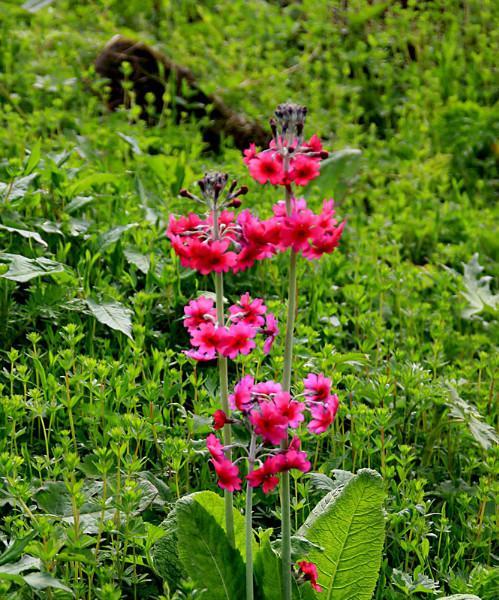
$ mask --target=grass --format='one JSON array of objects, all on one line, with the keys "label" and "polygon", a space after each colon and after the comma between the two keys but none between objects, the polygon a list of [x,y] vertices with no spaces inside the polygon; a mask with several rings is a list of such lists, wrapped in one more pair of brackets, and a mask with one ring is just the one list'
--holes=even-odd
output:
[{"label": "grass", "polygon": [[[134,109],[107,115],[95,90],[102,87],[90,65],[101,46],[118,31],[151,42],[195,73],[207,92],[219,92],[228,104],[265,122],[277,103],[290,98],[309,106],[308,133],[317,132],[331,149],[360,148],[339,162],[341,171],[310,185],[308,201],[316,207],[334,190],[338,213],[349,221],[340,250],[316,264],[300,264],[294,386],[311,367],[332,377],[342,403],[333,433],[308,446],[318,473],[371,467],[383,474],[388,492],[384,559],[375,598],[386,600],[470,592],[491,600],[497,595],[497,425],[497,301],[481,276],[497,277],[498,90],[494,75],[498,47],[497,4],[488,0],[407,3],[313,2],[218,1],[129,2],[60,0],[29,14],[16,2],[0,2],[0,145],[0,221],[3,226],[38,233],[42,240],[0,228],[1,252],[55,261],[40,267],[54,272],[22,282],[0,277],[0,537],[6,542],[30,536],[24,552],[38,560],[37,567],[71,590],[77,598],[199,598],[188,581],[169,591],[153,567],[153,547],[172,501],[193,490],[215,488],[202,447],[217,400],[217,370],[191,364],[181,353],[189,342],[181,324],[183,305],[201,290],[213,290],[213,281],[181,269],[163,235],[169,212],[184,213],[194,208],[176,195],[209,168],[222,167],[251,188],[244,202],[266,216],[277,195],[250,181],[238,152],[227,139],[219,156],[204,151],[199,122],[176,123],[168,110],[157,128],[136,121]],[[246,290],[264,298],[283,321],[287,262],[282,256],[226,281],[226,297],[233,299]],[[316,478],[303,476],[295,479],[292,521],[298,527],[321,494]],[[269,358],[257,353],[238,361],[229,376],[256,369],[261,377],[277,377],[282,368],[283,339]],[[0,576],[1,598],[70,598],[68,590],[11,583]],[[255,499],[255,526],[277,525],[272,503],[259,494]],[[104,303],[114,307],[112,330],[95,317]]]}]

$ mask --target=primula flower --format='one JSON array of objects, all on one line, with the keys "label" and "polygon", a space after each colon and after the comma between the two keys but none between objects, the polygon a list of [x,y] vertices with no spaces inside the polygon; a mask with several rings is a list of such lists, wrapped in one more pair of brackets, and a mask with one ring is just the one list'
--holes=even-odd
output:
[{"label": "primula flower", "polygon": [[219,409],[218,408],[213,415],[213,426],[215,430],[218,430],[223,428],[225,424],[229,422],[229,421],[226,414],[223,410]]},{"label": "primula flower", "polygon": [[199,353],[209,355],[215,356],[216,352],[221,348],[225,341],[227,334],[226,328],[219,327],[213,323],[207,322],[209,323],[202,323],[199,328],[193,331],[191,335],[191,344],[198,348]]},{"label": "primula flower", "polygon": [[268,310],[262,299],[258,298],[252,300],[248,292],[242,295],[238,303],[229,307],[229,312],[233,323],[243,322],[251,326],[256,327],[263,326],[265,322],[264,314]]},{"label": "primula flower", "polygon": [[274,490],[277,485],[279,480],[276,475],[278,471],[276,457],[269,457],[260,468],[256,469],[249,473],[246,477],[251,487],[256,488],[254,487],[262,486],[262,491],[266,494]]},{"label": "primula flower", "polygon": [[232,492],[240,490],[242,481],[239,475],[239,471],[237,466],[225,457],[219,460],[213,459],[211,460],[218,478],[218,486],[222,489]]},{"label": "primula flower", "polygon": [[256,345],[253,339],[256,335],[257,329],[242,321],[230,326],[223,339],[220,346],[220,350],[223,355],[232,359],[241,354],[245,355],[250,353],[252,349],[254,349]]},{"label": "primula flower", "polygon": [[311,463],[307,460],[307,456],[306,452],[300,450],[300,440],[295,436],[289,447],[286,451],[282,452],[275,456],[277,469],[280,472],[296,469],[301,471],[304,473],[308,472],[311,468]]},{"label": "primula flower", "polygon": [[246,375],[235,385],[233,394],[229,395],[229,403],[232,410],[239,410],[242,412],[246,412],[251,408],[252,402],[252,398],[251,396],[254,384],[254,378],[250,375]]},{"label": "primula flower", "polygon": [[202,352],[197,349],[192,349],[187,351],[183,351],[184,354],[190,358],[201,362],[206,361],[210,361],[216,359],[216,353],[214,349],[212,349],[206,352]]},{"label": "primula flower", "polygon": [[278,392],[273,399],[273,403],[278,413],[287,419],[288,426],[292,428],[297,428],[304,419],[303,413],[305,406],[303,403],[293,400],[288,392]]},{"label": "primula flower", "polygon": [[271,150],[267,150],[256,155],[246,163],[248,165],[250,174],[256,181],[262,184],[268,182],[273,185],[282,184],[284,174],[282,157],[276,152]]},{"label": "primula flower", "polygon": [[265,354],[269,353],[277,336],[279,333],[278,322],[273,313],[268,313],[266,316],[265,326],[263,330],[263,333],[266,337],[263,347],[263,350]]},{"label": "primula flower", "polygon": [[259,383],[254,385],[253,389],[253,393],[256,395],[266,396],[270,396],[279,392],[282,391],[282,387],[280,383],[269,380],[269,381]]},{"label": "primula flower", "polygon": [[209,434],[206,441],[207,448],[213,458],[218,461],[222,461],[225,457],[223,450],[223,446],[217,437],[213,434]]},{"label": "primula flower", "polygon": [[185,316],[184,321],[184,325],[191,333],[203,323],[215,321],[216,313],[213,300],[204,296],[201,296],[195,300],[190,301],[184,308],[184,312]]},{"label": "primula flower", "polygon": [[333,422],[337,412],[339,403],[336,393],[328,398],[328,400],[324,403],[312,402],[309,406],[310,413],[313,418],[308,425],[308,429],[311,433],[318,434],[324,433]]},{"label": "primula flower", "polygon": [[305,186],[313,179],[319,176],[320,172],[320,166],[318,161],[303,155],[298,155],[292,162],[291,180],[298,186]]},{"label": "primula flower", "polygon": [[317,583],[318,579],[318,571],[317,567],[314,563],[306,561],[299,561],[297,564],[300,572],[305,580],[305,581],[309,581],[313,589],[318,592],[322,592],[323,588]]},{"label": "primula flower", "polygon": [[322,374],[309,374],[304,380],[305,393],[307,400],[315,402],[325,402],[329,398],[331,390],[331,380]]},{"label": "primula flower", "polygon": [[249,414],[249,419],[254,428],[256,434],[261,436],[267,442],[276,445],[287,438],[287,427],[288,421],[286,417],[282,416],[273,404],[269,402],[262,401],[257,409],[252,410]]},{"label": "primula flower", "polygon": [[285,218],[282,224],[281,241],[281,245],[285,247],[291,247],[296,252],[307,249],[310,245],[309,241],[312,236],[317,223],[317,217],[312,211],[308,209],[293,212],[291,216]]},{"label": "primula flower", "polygon": [[287,214],[285,205],[282,201],[273,206],[275,224],[281,228],[281,234],[278,244],[279,249],[283,251],[290,246],[296,252],[302,252],[303,256],[310,260],[319,259],[324,254],[332,253],[339,243],[344,227],[344,223],[338,224],[334,216],[333,201],[324,201],[321,213],[317,214],[308,209],[306,201],[301,197],[293,201],[291,215]]}]

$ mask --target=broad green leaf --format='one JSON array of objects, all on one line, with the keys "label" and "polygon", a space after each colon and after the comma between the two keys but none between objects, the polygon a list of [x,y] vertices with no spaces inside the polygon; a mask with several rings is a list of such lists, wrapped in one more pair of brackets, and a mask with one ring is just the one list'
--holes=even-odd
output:
[{"label": "broad green leaf", "polygon": [[281,600],[280,588],[281,582],[280,560],[277,554],[271,546],[271,537],[273,532],[272,528],[259,533],[259,548],[254,557],[254,569],[256,584],[262,598],[266,600]]},{"label": "broad green leaf", "polygon": [[35,572],[27,575],[23,576],[24,581],[32,588],[38,590],[49,588],[61,589],[74,595],[71,589],[58,580],[50,576],[49,574],[40,572]]},{"label": "broad green leaf", "polygon": [[319,582],[325,591],[319,596],[325,600],[345,600],[353,598],[357,600],[370,600],[375,587],[380,566],[384,537],[384,520],[382,506],[385,494],[381,477],[374,470],[362,469],[342,487],[327,494],[317,505],[297,533],[323,548],[323,552],[311,550],[306,559],[316,563],[319,571]]},{"label": "broad green leaf", "polygon": [[65,212],[71,214],[81,208],[85,206],[94,200],[94,196],[77,196],[71,200],[65,207]]},{"label": "broad green leaf", "polygon": [[31,13],[35,13],[52,3],[55,0],[27,0],[22,6],[25,10]]},{"label": "broad green leaf", "polygon": [[194,494],[183,498],[176,504],[178,547],[179,556],[185,569],[197,586],[206,591],[203,597],[207,600],[240,600],[244,597],[245,581],[245,569],[243,560],[240,552],[230,544],[224,530],[204,506],[197,501]]},{"label": "broad green leaf", "polygon": [[333,197],[337,200],[341,200],[345,195],[353,180],[356,176],[360,168],[362,152],[359,149],[346,148],[332,153],[328,158],[321,162],[320,176],[309,185],[305,194],[307,196],[313,193],[314,195],[318,192],[322,197],[327,198]]},{"label": "broad green leaf", "polygon": [[454,594],[456,595],[447,596],[438,598],[438,600],[481,600],[478,596],[474,595],[466,594]]},{"label": "broad green leaf", "polygon": [[142,273],[147,274],[150,268],[150,259],[148,255],[139,252],[131,248],[124,249],[124,254],[128,262],[132,264],[138,268]]},{"label": "broad green leaf", "polygon": [[17,178],[8,183],[0,182],[0,200],[4,202],[20,199],[24,197],[31,183],[38,175],[38,173],[30,173],[32,174]]},{"label": "broad green leaf", "polygon": [[[209,491],[193,493],[192,497],[215,519],[216,523],[226,531],[224,499],[216,493]],[[244,559],[245,557],[245,522],[244,518],[239,511],[234,510],[233,514],[234,524],[235,544]]]},{"label": "broad green leaf", "polygon": [[15,228],[0,224],[0,229],[13,233],[17,234],[27,239],[32,239],[36,242],[45,247],[47,247],[47,243],[41,237],[37,232],[21,229]]},{"label": "broad green leaf", "polygon": [[153,547],[152,552],[154,567],[159,576],[166,580],[171,589],[175,589],[178,585],[181,579],[187,576],[179,559],[177,545],[177,527],[176,506],[170,512],[165,520],[161,524],[160,528],[164,531],[164,535]]},{"label": "broad green leaf", "polygon": [[40,568],[41,561],[37,558],[29,555],[24,555],[19,561],[15,562],[8,563],[0,566],[0,573],[13,574],[19,574],[25,571],[36,569]]},{"label": "broad green leaf", "polygon": [[93,316],[101,323],[106,325],[115,330],[121,331],[123,333],[131,339],[133,339],[132,334],[132,323],[131,319],[132,315],[132,311],[120,303],[116,301],[105,302],[99,303],[91,299],[86,299],[86,303]]},{"label": "broad green leaf", "polygon": [[97,186],[108,183],[117,183],[117,176],[113,174],[109,173],[94,173],[83,178],[75,182],[68,190],[70,196],[77,194],[94,186]]},{"label": "broad green leaf", "polygon": [[494,428],[486,422],[475,406],[467,402],[460,397],[456,389],[452,385],[447,384],[449,391],[449,400],[447,403],[450,409],[449,414],[452,420],[459,422],[465,423],[474,439],[486,450],[499,443],[499,438]]},{"label": "broad green leaf", "polygon": [[0,566],[5,564],[17,561],[21,556],[23,552],[26,547],[36,536],[36,532],[32,531],[24,537],[14,541],[0,556]]},{"label": "broad green leaf", "polygon": [[132,228],[136,227],[138,223],[132,223],[127,225],[119,226],[115,227],[104,233],[99,236],[98,241],[99,249],[103,250],[107,248],[118,241],[125,232]]},{"label": "broad green leaf", "polygon": [[19,282],[26,282],[33,278],[47,275],[51,275],[64,272],[67,267],[62,264],[43,257],[31,259],[20,255],[5,253],[0,253],[0,264],[8,264],[8,271],[0,273],[0,277]]},{"label": "broad green leaf", "polygon": [[463,263],[464,271],[463,281],[466,291],[460,293],[469,301],[469,306],[461,312],[464,319],[470,319],[487,308],[496,311],[499,304],[499,294],[492,294],[490,288],[491,276],[480,276],[484,269],[478,262],[478,253],[475,253],[468,264]]}]

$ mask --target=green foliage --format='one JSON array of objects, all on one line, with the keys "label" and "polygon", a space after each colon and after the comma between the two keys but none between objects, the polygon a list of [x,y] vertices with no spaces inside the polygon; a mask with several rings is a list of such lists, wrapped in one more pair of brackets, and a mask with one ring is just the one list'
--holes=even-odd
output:
[{"label": "green foliage", "polygon": [[371,598],[376,585],[381,559],[384,537],[384,518],[382,508],[385,495],[382,479],[376,472],[366,469],[362,469],[343,486],[327,494],[312,511],[298,532],[313,543],[318,545],[320,549],[308,549],[307,558],[318,565],[319,573],[319,583],[324,587],[324,597],[337,599],[354,597],[367,600]]},{"label": "green foliage", "polygon": [[244,563],[240,551],[231,546],[224,531],[215,518],[201,503],[196,501],[196,494],[182,498],[176,503],[177,531],[177,545],[179,557],[185,569],[196,584],[202,589],[206,590],[204,596],[214,600],[239,600],[245,585]]},{"label": "green foliage", "polygon": [[[497,448],[497,287],[497,108],[498,4],[492,0],[413,2],[226,0],[31,2],[0,2],[0,540],[30,540],[6,563],[17,563],[25,554],[41,561],[41,569],[83,598],[196,599],[200,590],[181,572],[167,590],[156,574],[155,548],[164,532],[160,526],[176,498],[200,489],[215,489],[204,446],[218,392],[214,368],[192,364],[182,353],[188,342],[181,320],[186,300],[213,289],[212,280],[195,276],[181,267],[163,236],[168,216],[198,209],[176,195],[210,168],[223,168],[250,188],[243,205],[266,217],[279,194],[252,181],[229,139],[216,157],[204,149],[198,122],[167,108],[155,128],[136,120],[135,106],[109,115],[100,98],[104,82],[97,80],[92,65],[98,51],[116,32],[147,41],[193,72],[205,91],[219,93],[229,105],[266,123],[276,103],[292,98],[309,106],[306,134],[318,133],[332,154],[322,176],[303,191],[314,208],[334,196],[338,218],[348,219],[340,250],[317,263],[300,262],[293,389],[300,394],[302,378],[312,370],[331,376],[341,404],[334,430],[317,441],[304,432],[303,445],[312,458],[315,476],[293,479],[293,532],[297,531],[324,494],[347,485],[348,474],[366,466],[380,472],[386,484],[386,541],[375,600],[403,600],[407,595],[394,572],[404,573],[403,580],[439,589],[439,594],[414,593],[415,598],[474,593],[483,600],[497,600],[496,548]],[[225,296],[232,302],[247,290],[264,298],[282,322],[286,261],[281,256],[226,280]],[[258,352],[234,364],[230,379],[257,369],[260,378],[279,379],[283,346],[281,336],[269,358]],[[63,590],[32,590],[24,583],[0,581],[1,599],[69,597]],[[275,496],[255,495],[255,528],[276,530]],[[121,304],[119,321],[134,339],[96,319],[87,302]],[[260,568],[272,562],[277,550],[268,545]],[[243,510],[243,499],[236,495],[236,509]]]}]

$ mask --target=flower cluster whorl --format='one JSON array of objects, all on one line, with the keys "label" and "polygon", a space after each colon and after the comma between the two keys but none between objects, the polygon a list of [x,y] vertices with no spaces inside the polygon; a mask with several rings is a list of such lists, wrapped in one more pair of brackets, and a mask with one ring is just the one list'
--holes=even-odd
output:
[{"label": "flower cluster whorl", "polygon": [[[294,469],[306,472],[312,468],[305,452],[301,450],[299,438],[295,435],[285,450],[280,448],[281,442],[288,439],[290,430],[297,430],[305,420],[305,412],[311,413],[308,425],[309,432],[316,434],[324,433],[334,421],[339,403],[337,395],[331,393],[331,380],[321,375],[310,374],[304,381],[304,401],[298,400],[282,389],[281,385],[273,381],[256,383],[250,374],[242,378],[236,385],[229,399],[232,411],[230,420],[221,409],[214,413],[214,430],[220,429],[227,423],[243,426],[260,442],[259,452],[266,455],[258,468],[249,470],[246,479],[251,487],[262,487],[265,494],[275,489],[279,480],[277,474]],[[219,487],[233,491],[241,489],[242,480],[237,465],[226,458],[223,447],[214,434],[209,434],[207,441],[207,445],[218,480]]]},{"label": "flower cluster whorl", "polygon": [[267,355],[279,331],[276,318],[272,313],[267,313],[267,308],[262,299],[252,299],[248,293],[244,293],[236,304],[229,307],[229,317],[226,325],[220,326],[216,319],[216,311],[213,300],[205,296],[201,296],[197,299],[191,301],[184,308],[184,325],[189,332],[192,349],[185,352],[186,355],[199,361],[207,361],[215,359],[219,354],[232,359],[240,354],[247,355],[256,347],[255,337],[259,334],[265,335],[263,350]]}]

